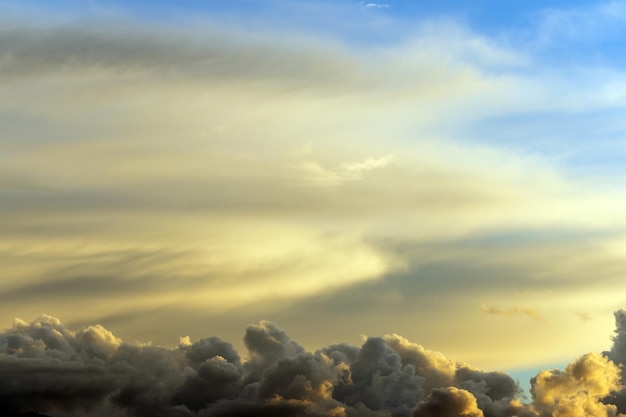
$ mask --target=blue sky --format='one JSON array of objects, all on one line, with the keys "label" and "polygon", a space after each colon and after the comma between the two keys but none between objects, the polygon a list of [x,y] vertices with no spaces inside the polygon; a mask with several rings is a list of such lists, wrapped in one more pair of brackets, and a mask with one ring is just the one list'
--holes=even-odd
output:
[{"label": "blue sky", "polygon": [[361,335],[398,334],[462,362],[488,369],[538,370],[548,364],[562,365],[589,351],[602,352],[610,347],[614,312],[623,306],[626,259],[626,200],[624,160],[626,153],[626,63],[622,52],[626,34],[626,1],[406,2],[371,3],[356,1],[194,1],[165,2],[0,1],[0,233],[0,261],[7,279],[0,283],[0,317],[30,319],[43,313],[59,317],[71,328],[100,322],[122,338],[172,346],[180,336],[201,337],[217,333],[237,343],[244,325],[266,319],[278,323],[310,350],[336,342],[360,343]]}]

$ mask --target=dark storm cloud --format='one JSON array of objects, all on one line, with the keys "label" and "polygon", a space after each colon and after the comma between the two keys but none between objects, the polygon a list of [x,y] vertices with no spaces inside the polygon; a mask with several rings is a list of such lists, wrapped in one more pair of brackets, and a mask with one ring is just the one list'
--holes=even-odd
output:
[{"label": "dark storm cloud", "polygon": [[209,359],[219,356],[225,359],[229,363],[239,366],[241,361],[239,355],[232,345],[218,337],[212,336],[200,340],[185,348],[187,357],[192,365],[198,366]]},{"label": "dark storm cloud", "polygon": [[619,364],[626,365],[626,309],[620,309],[614,313],[616,327],[614,336],[613,337],[613,345],[611,349],[607,354],[615,363]]},{"label": "dark storm cloud", "polygon": [[[155,346],[124,343],[99,324],[72,331],[57,319],[45,315],[29,323],[16,319],[14,326],[0,333],[0,411],[6,415],[25,412],[62,413],[66,416],[88,414],[95,417],[121,416],[214,417],[218,416],[355,417],[520,417],[615,416],[622,402],[620,368],[606,356],[594,353],[582,356],[564,370],[541,371],[532,381],[533,402],[524,405],[519,399],[520,389],[512,377],[500,372],[485,372],[451,360],[397,335],[367,338],[360,347],[338,344],[309,353],[275,324],[266,321],[247,327],[244,338],[249,357],[245,361],[228,341],[212,336],[193,342],[183,337],[178,347],[170,349]],[[616,312],[617,328],[613,349],[605,355],[621,359],[624,310]]]},{"label": "dark storm cloud", "polygon": [[[615,363],[620,366],[621,378],[622,382],[626,381],[626,371],[625,367],[626,363],[626,309],[620,309],[614,313],[616,326],[615,333],[612,338],[613,342],[611,349],[603,354]],[[614,392],[604,400],[608,404],[615,405],[620,413],[626,414],[626,388],[622,388],[620,391]]]},{"label": "dark storm cloud", "polygon": [[434,389],[424,402],[420,403],[414,412],[412,417],[428,417],[432,416],[445,417],[483,417],[483,413],[478,407],[475,397],[469,392],[464,390],[453,387],[446,387],[448,388]]}]

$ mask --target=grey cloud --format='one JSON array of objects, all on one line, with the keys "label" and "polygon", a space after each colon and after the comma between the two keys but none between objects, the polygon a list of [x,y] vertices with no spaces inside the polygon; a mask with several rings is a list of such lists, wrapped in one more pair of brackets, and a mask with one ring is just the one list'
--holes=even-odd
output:
[{"label": "grey cloud", "polygon": [[192,365],[198,365],[209,359],[219,356],[223,358],[231,364],[240,365],[240,359],[239,355],[232,345],[218,337],[212,336],[200,340],[187,347],[183,347],[187,352],[187,357]]},{"label": "grey cloud", "polygon": [[155,285],[159,285],[157,278],[131,279],[126,279],[107,274],[100,276],[96,275],[51,279],[45,281],[25,285],[12,289],[0,292],[0,300],[5,303],[12,302],[23,302],[29,300],[34,301],[51,296],[65,298],[72,298],[98,294],[108,296],[155,291]]},{"label": "grey cloud", "polygon": [[457,386],[473,394],[476,399],[478,406],[482,411],[485,417],[495,417],[507,414],[511,408],[511,403],[521,395],[521,391],[516,381],[507,374],[500,372],[486,372],[470,368],[466,366],[461,366],[456,370],[455,377]]},{"label": "grey cloud", "polygon": [[305,53],[295,44],[291,47],[275,47],[273,39],[263,39],[252,42],[250,38],[231,34],[216,25],[190,37],[179,31],[132,27],[116,24],[115,32],[104,22],[93,21],[88,24],[78,23],[55,27],[23,28],[15,27],[0,32],[0,74],[6,80],[25,77],[34,77],[49,73],[87,70],[102,71],[110,70],[121,71],[117,76],[133,76],[131,71],[138,71],[158,77],[190,76],[207,80],[223,80],[234,79],[244,82],[273,81],[283,92],[298,88],[331,86],[341,90],[354,83],[357,65],[342,57],[329,46],[320,51],[310,46]]},{"label": "grey cloud", "polygon": [[420,403],[414,412],[412,417],[428,417],[432,416],[443,417],[483,417],[483,413],[478,407],[475,397],[469,392],[464,390],[453,387],[434,389],[429,396],[424,402]]},{"label": "grey cloud", "polygon": [[286,357],[294,357],[298,354],[304,352],[304,348],[290,339],[288,335],[274,324],[263,320],[259,325],[251,325],[246,328],[246,332],[244,338],[244,342],[251,355],[250,360],[246,363],[246,367],[249,371],[248,381],[258,381],[266,368],[275,364],[280,359]]},{"label": "grey cloud", "polygon": [[333,388],[336,383],[338,373],[337,368],[332,366],[330,361],[323,357],[313,355],[309,353],[300,353],[294,358],[282,358],[272,367],[265,370],[258,387],[257,394],[259,398],[272,398],[278,395],[282,398],[309,401],[318,401],[331,398]]},{"label": "grey cloud", "polygon": [[486,372],[470,368],[466,366],[460,366],[455,373],[455,379],[460,386],[476,394],[483,394],[489,397],[490,401],[511,400],[520,394],[519,387],[513,378],[506,374],[501,372]]},{"label": "grey cloud", "polygon": [[[589,259],[589,265],[577,271],[547,273],[545,259],[535,259],[526,251],[532,246],[543,247],[540,236],[526,236],[527,242],[516,242],[517,237],[512,230],[511,235],[499,236],[497,248],[487,241],[495,237],[488,235],[476,235],[464,241],[426,241],[371,239],[365,241],[384,253],[390,253],[408,262],[405,267],[386,274],[378,280],[358,283],[322,293],[301,301],[275,320],[285,323],[297,314],[303,322],[309,316],[333,318],[350,313],[366,314],[373,309],[381,312],[390,311],[423,312],[435,310],[442,302],[459,303],[469,298],[482,299],[493,297],[501,299],[503,295],[521,296],[532,291],[540,293],[583,290],[591,285],[587,273],[582,273],[587,267],[598,273],[593,282],[594,288],[611,285],[615,272],[612,268],[624,268],[620,261],[608,267],[594,264],[604,259],[602,252],[585,242],[565,245],[560,256],[582,260]],[[537,310],[527,306],[498,308],[486,304],[483,310],[489,314],[527,317],[539,321],[546,318]],[[498,262],[500,252],[510,256],[510,261]],[[472,310],[480,306],[473,305]],[[541,273],[541,279],[536,278]]]},{"label": "grey cloud", "polygon": [[324,348],[319,351],[332,359],[335,365],[342,363],[351,363],[356,360],[360,350],[359,348],[343,343],[341,344],[335,344]]},{"label": "grey cloud", "polygon": [[289,311],[282,320],[289,321],[289,315],[299,314],[305,317],[313,312],[317,315],[333,317],[345,312],[358,312],[364,314],[373,309],[385,311],[390,308],[408,310],[418,305],[428,309],[436,307],[442,299],[451,300],[458,298],[466,298],[468,294],[478,295],[497,294],[501,292],[513,293],[531,290],[544,291],[566,286],[570,288],[584,284],[556,279],[532,280],[529,270],[522,268],[511,269],[510,266],[488,265],[461,259],[421,262],[416,258],[413,264],[405,269],[387,274],[378,281],[364,282],[330,291],[303,300]]},{"label": "grey cloud", "polygon": [[[582,356],[563,371],[542,371],[532,381],[532,403],[521,403],[519,386],[511,377],[501,372],[486,372],[458,363],[395,334],[382,337],[370,337],[359,347],[342,344],[331,345],[314,352],[308,352],[275,324],[266,321],[247,327],[244,337],[249,359],[243,360],[230,343],[216,336],[203,338],[193,343],[184,338],[175,349],[124,343],[101,325],[86,326],[76,331],[68,329],[59,320],[49,316],[43,316],[29,323],[19,320],[10,328],[0,333],[0,411],[5,415],[28,412],[57,413],[71,417],[80,415],[138,417],[284,416],[289,417],[555,417],[584,415],[585,410],[595,416],[615,416],[621,406],[621,370],[606,357],[592,353]],[[624,312],[620,310],[616,315],[618,327],[614,349],[606,355],[622,354],[619,340]]]},{"label": "grey cloud", "polygon": [[306,414],[306,406],[301,404],[280,403],[260,404],[252,402],[240,401],[223,401],[200,412],[198,415],[202,417],[304,417]]},{"label": "grey cloud", "polygon": [[347,381],[345,379],[335,387],[334,398],[351,406],[362,404],[371,410],[385,410],[398,413],[409,404],[415,404],[422,396],[422,385],[423,379],[415,375],[415,368],[411,365],[404,366],[398,354],[388,346],[383,338],[368,338],[356,355],[355,360],[349,363],[350,377]]},{"label": "grey cloud", "polygon": [[613,344],[609,353],[607,352],[608,357],[616,363],[624,365],[626,364],[626,309],[620,309],[614,313],[616,328],[613,337]]},{"label": "grey cloud", "polygon": [[[182,250],[173,250],[157,249],[99,250],[91,253],[78,255],[67,252],[61,256],[52,248],[48,251],[41,251],[33,253],[19,253],[19,250],[0,250],[0,260],[8,265],[17,260],[34,265],[61,264],[61,267],[49,268],[45,271],[30,274],[22,273],[22,283],[16,283],[7,288],[0,288],[0,302],[5,305],[19,305],[25,303],[37,303],[49,305],[69,300],[77,302],[95,297],[128,298],[172,291],[180,288],[180,280],[184,279],[186,288],[190,289],[210,286],[214,281],[211,273],[185,274],[184,278],[172,264],[181,265],[193,252]],[[172,277],[181,278],[174,281]]]},{"label": "grey cloud", "polygon": [[2,70],[6,74],[17,73],[36,74],[51,69],[69,69],[87,65],[95,67],[100,66],[126,67],[139,66],[162,66],[166,68],[182,60],[186,61],[194,56],[188,47],[164,40],[160,41],[142,33],[122,28],[116,32],[105,32],[103,27],[74,24],[55,27],[42,27],[37,30],[17,28],[0,32],[0,44],[4,52]]},{"label": "grey cloud", "polygon": [[[102,359],[91,354],[98,343],[97,337],[83,337],[91,331],[85,328],[77,338],[56,320],[50,317],[44,317],[29,324],[18,322],[10,329],[0,334],[0,350],[3,354],[0,358],[0,403],[8,411],[25,411],[24,406],[43,410],[53,407],[76,408],[93,408],[109,393],[116,389],[120,382],[119,375],[107,372],[106,364]],[[108,341],[102,340],[102,350],[108,350]]]},{"label": "grey cloud", "polygon": [[421,346],[410,342],[406,339],[398,335],[395,334],[384,337],[386,342],[400,357],[403,363],[410,364],[414,367],[417,374],[424,378],[424,388],[430,391],[431,389],[451,385],[455,379],[456,364],[440,353],[428,351]]},{"label": "grey cloud", "polygon": [[240,368],[221,357],[217,356],[203,361],[186,379],[182,386],[176,390],[172,398],[172,402],[178,404],[182,404],[192,410],[196,411],[204,408],[209,404],[222,400],[234,399],[238,397],[241,391],[242,379],[242,373]]}]

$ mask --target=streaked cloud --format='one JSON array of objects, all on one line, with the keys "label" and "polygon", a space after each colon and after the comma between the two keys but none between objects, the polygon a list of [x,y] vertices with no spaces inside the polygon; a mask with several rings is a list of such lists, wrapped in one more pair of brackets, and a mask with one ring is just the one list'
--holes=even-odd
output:
[{"label": "streaked cloud", "polygon": [[[258,32],[244,25],[210,21],[188,28],[132,21],[74,20],[64,25],[21,17],[0,32],[0,130],[0,257],[5,278],[0,285],[1,314],[35,316],[45,310],[72,322],[110,320],[126,339],[137,334],[164,344],[181,337],[177,323],[164,324],[159,333],[151,336],[146,317],[188,317],[189,332],[209,318],[232,336],[234,325],[272,316],[294,329],[324,318],[337,327],[299,337],[307,347],[329,344],[351,328],[369,334],[400,333],[412,339],[423,335],[440,349],[479,364],[518,366],[555,360],[554,349],[567,358],[595,348],[608,329],[599,325],[581,342],[573,314],[583,309],[599,321],[621,304],[626,196],[621,186],[622,170],[614,165],[609,175],[583,176],[567,159],[609,143],[624,129],[618,116],[603,111],[623,108],[623,70],[586,63],[565,73],[546,64],[533,48],[483,34],[452,21],[421,21],[399,41],[361,48],[348,40],[270,29]],[[499,355],[484,351],[492,332],[531,333],[540,339],[562,330],[554,345],[532,349],[535,338],[498,348]],[[492,320],[483,313],[538,318],[539,305],[546,324],[528,320]],[[464,352],[459,352],[458,334],[473,333]],[[552,153],[538,145],[555,129]],[[323,397],[325,382],[320,379],[316,396]],[[466,317],[466,329],[459,329],[458,317]],[[527,115],[543,115],[528,124]],[[411,317],[433,317],[437,320],[415,320]],[[391,322],[399,329],[381,329]]]},{"label": "streaked cloud", "polygon": [[481,310],[485,313],[489,315],[502,316],[506,317],[517,316],[525,316],[532,319],[537,320],[544,320],[540,313],[536,310],[531,308],[525,307],[515,307],[517,306],[502,308],[491,306],[485,305],[481,305]]},{"label": "streaked cloud", "polygon": [[363,4],[365,8],[374,8],[378,9],[383,8],[388,8],[389,6],[389,4],[381,3],[361,3]]}]

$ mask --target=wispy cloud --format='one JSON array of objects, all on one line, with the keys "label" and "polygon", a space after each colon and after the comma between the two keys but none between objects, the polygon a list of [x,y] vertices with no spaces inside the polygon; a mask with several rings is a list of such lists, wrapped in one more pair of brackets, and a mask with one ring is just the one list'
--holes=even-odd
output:
[{"label": "wispy cloud", "polygon": [[366,8],[388,8],[390,7],[389,4],[383,3],[366,3],[362,2],[363,6]]},{"label": "wispy cloud", "polygon": [[542,316],[536,309],[525,307],[520,307],[514,306],[503,308],[496,307],[483,304],[481,306],[481,310],[488,315],[492,315],[508,317],[517,316],[525,316],[532,319],[537,320],[543,320]]},{"label": "wispy cloud", "polygon": [[[606,305],[620,304],[618,276],[626,265],[624,248],[626,198],[619,175],[583,178],[553,155],[621,137],[622,72],[593,67],[556,73],[528,50],[448,21],[416,22],[416,29],[397,42],[365,48],[312,33],[293,35],[252,25],[204,25],[201,30],[134,22],[115,25],[95,19],[57,26],[18,19],[0,32],[0,120],[0,222],[2,270],[0,316],[7,317],[16,309],[31,316],[43,310],[65,315],[69,321],[108,316],[113,309],[141,324],[152,314],[191,315],[205,319],[221,317],[229,324],[263,313],[305,323],[325,317],[337,327],[303,336],[307,344],[328,342],[352,327],[374,335],[382,322],[396,324],[406,336],[425,335],[453,352],[457,345],[458,317],[464,316],[471,348],[462,354],[496,363],[482,348],[493,332],[561,331],[558,343],[564,355],[574,355],[580,347],[568,304],[551,304],[564,315],[551,315],[545,330],[527,329],[528,320],[491,320],[493,327],[484,328],[484,313],[535,318],[542,316],[522,307],[476,309],[481,300],[498,300],[498,305],[519,306],[519,292],[529,290],[528,305],[542,305],[551,290],[598,318]],[[514,353],[528,352],[530,341],[498,350],[519,361],[540,361],[552,353],[536,348],[532,357]],[[178,337],[176,324],[169,324],[158,338]],[[543,153],[542,143],[549,134],[556,151]],[[384,319],[371,317],[371,306],[379,306]],[[410,317],[437,317],[437,327],[430,321]],[[589,350],[601,337],[588,337]],[[101,294],[116,297],[115,307]],[[610,106],[616,114],[600,113]],[[589,122],[580,130],[578,120]]]},{"label": "wispy cloud", "polygon": [[342,164],[341,169],[344,172],[350,177],[356,179],[360,179],[365,173],[369,171],[387,166],[389,162],[393,159],[393,155],[389,155],[377,159],[373,158],[368,158],[361,162],[355,162]]},{"label": "wispy cloud", "polygon": [[563,8],[546,8],[540,15],[539,37],[542,41],[547,42],[557,41],[565,38],[585,43],[604,38],[620,37],[620,31],[626,24],[626,1],[607,1],[580,5]]}]

